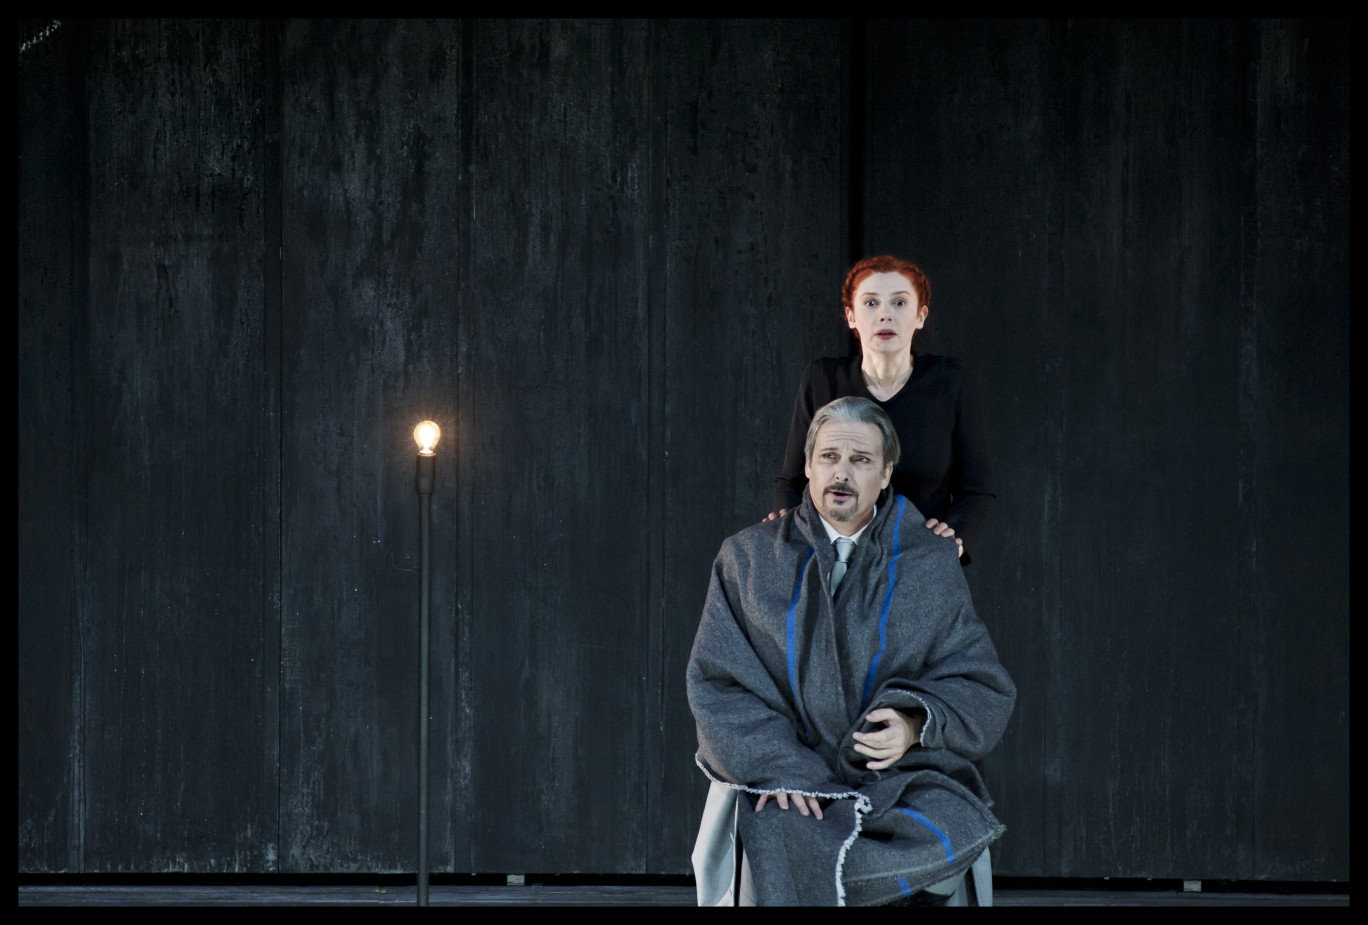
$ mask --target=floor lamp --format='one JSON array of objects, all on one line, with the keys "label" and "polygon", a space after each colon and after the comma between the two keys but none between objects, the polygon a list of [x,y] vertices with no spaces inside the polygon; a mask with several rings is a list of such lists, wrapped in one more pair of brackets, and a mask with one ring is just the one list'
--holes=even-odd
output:
[{"label": "floor lamp", "polygon": [[418,906],[427,906],[429,902],[428,822],[429,744],[429,704],[430,682],[429,672],[430,576],[430,536],[431,500],[435,479],[435,448],[440,438],[440,427],[432,421],[423,421],[414,429],[414,438],[419,448],[417,457],[416,486],[420,501],[420,531],[421,535],[420,596],[419,749],[417,898]]}]

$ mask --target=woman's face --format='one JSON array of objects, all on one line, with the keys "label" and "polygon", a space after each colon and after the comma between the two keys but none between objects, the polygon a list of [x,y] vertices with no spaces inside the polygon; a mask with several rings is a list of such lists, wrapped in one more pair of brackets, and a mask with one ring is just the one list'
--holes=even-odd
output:
[{"label": "woman's face", "polygon": [[858,283],[852,306],[846,310],[848,325],[858,333],[863,351],[892,354],[900,352],[909,353],[915,332],[923,327],[928,311],[926,307],[919,305],[916,291],[908,278],[901,273],[871,273]]}]

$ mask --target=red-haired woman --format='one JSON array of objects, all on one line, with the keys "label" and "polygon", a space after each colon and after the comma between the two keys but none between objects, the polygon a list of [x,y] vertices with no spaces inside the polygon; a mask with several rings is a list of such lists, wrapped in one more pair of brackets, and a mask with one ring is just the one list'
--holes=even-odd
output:
[{"label": "red-haired woman", "polygon": [[962,562],[968,562],[995,499],[983,420],[957,360],[913,350],[913,337],[927,321],[931,293],[928,278],[915,264],[889,256],[877,256],[857,262],[848,273],[841,293],[846,321],[860,340],[860,356],[816,359],[806,372],[798,389],[782,472],[776,477],[772,518],[781,516],[800,501],[807,482],[804,472],[804,440],[814,412],[836,398],[853,395],[874,399],[892,419],[901,443],[901,458],[893,474],[890,491],[907,497],[927,519],[927,528],[958,543]]}]

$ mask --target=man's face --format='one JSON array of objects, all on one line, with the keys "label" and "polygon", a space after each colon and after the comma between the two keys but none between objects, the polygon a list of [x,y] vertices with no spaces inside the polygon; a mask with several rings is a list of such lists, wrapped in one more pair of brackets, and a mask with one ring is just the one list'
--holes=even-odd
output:
[{"label": "man's face", "polygon": [[825,519],[843,535],[851,535],[868,523],[880,490],[889,484],[892,467],[884,464],[880,431],[873,423],[828,421],[818,431],[810,458],[806,461],[805,470],[813,503]]}]

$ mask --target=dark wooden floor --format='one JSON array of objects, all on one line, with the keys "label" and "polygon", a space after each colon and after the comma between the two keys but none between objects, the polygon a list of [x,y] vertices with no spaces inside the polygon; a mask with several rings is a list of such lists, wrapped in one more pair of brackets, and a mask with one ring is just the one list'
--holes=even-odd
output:
[{"label": "dark wooden floor", "polygon": [[[140,906],[318,906],[413,905],[416,897],[414,886],[369,885],[356,883],[343,885],[20,885],[18,906]],[[1175,890],[1035,889],[996,889],[995,904],[1003,907],[1128,906],[1151,907],[1259,907],[1264,906],[1349,907],[1348,886],[1343,893],[1271,892],[1198,892]],[[608,906],[693,906],[694,888],[686,885],[526,885],[436,885],[430,888],[430,904],[436,906],[573,905]]]}]

